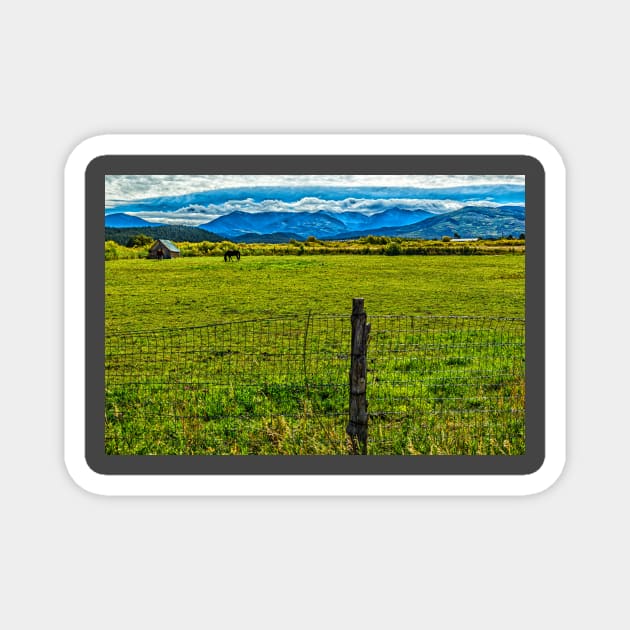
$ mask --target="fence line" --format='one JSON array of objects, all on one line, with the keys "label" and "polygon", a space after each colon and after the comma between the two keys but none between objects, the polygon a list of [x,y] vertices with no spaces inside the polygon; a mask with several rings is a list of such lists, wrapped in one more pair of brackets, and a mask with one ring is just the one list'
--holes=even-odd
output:
[{"label": "fence line", "polygon": [[370,327],[367,342],[363,393],[351,387],[352,319],[347,315],[308,314],[303,317],[239,321],[184,328],[106,335],[106,448],[109,453],[306,454],[336,454],[358,452],[356,438],[362,435],[350,418],[353,396],[364,395],[368,434],[361,452],[384,454],[518,454],[524,452],[524,319],[476,317],[366,316]]}]

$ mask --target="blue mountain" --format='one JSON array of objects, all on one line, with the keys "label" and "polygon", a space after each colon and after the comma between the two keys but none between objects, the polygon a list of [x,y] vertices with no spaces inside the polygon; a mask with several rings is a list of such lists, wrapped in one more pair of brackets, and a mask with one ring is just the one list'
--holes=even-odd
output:
[{"label": "blue mountain", "polygon": [[525,233],[525,208],[521,206],[511,206],[489,207],[469,206],[452,212],[441,214],[417,223],[393,229],[388,235],[408,238],[437,239],[447,236],[452,237],[455,232],[462,238],[494,238],[511,235],[518,237],[521,233]]},{"label": "blue mountain", "polygon": [[199,226],[199,227],[233,239],[246,235],[250,238],[254,234],[269,236],[276,233],[289,233],[293,239],[296,235],[302,239],[312,236],[319,238],[334,238],[341,234],[354,230],[373,234],[377,229],[388,227],[386,233],[397,227],[416,223],[434,215],[421,210],[413,211],[396,208],[392,208],[385,211],[369,215],[357,212],[260,212],[256,213],[250,212],[236,211]]},{"label": "blue mountain", "polygon": [[416,223],[435,216],[436,214],[422,210],[412,210],[396,208],[391,208],[382,212],[374,214],[369,217],[368,228],[377,229],[387,227],[404,226]]},{"label": "blue mountain", "polygon": [[220,234],[228,238],[232,238],[251,233],[270,234],[278,232],[293,233],[305,238],[311,235],[321,238],[330,237],[346,229],[346,224],[335,215],[321,211],[317,212],[260,212],[254,213],[239,211],[235,211],[197,227]]},{"label": "blue mountain", "polygon": [[[310,236],[322,239],[350,239],[365,236],[398,236],[408,238],[436,239],[456,233],[463,237],[494,238],[511,234],[515,236],[525,232],[525,207],[507,205],[498,207],[480,206],[466,206],[459,210],[437,214],[424,211],[393,208],[369,215],[358,212],[254,212],[234,211],[195,228],[210,233],[208,238],[223,238],[243,242],[287,242],[292,239],[303,240]],[[156,228],[161,225],[122,213],[116,213],[105,216],[105,227],[110,228]]]},{"label": "blue mountain", "polygon": [[118,212],[113,214],[106,214],[105,219],[105,227],[114,228],[146,227],[156,227],[163,224],[157,223],[149,222],[139,217],[129,215],[121,212]]}]

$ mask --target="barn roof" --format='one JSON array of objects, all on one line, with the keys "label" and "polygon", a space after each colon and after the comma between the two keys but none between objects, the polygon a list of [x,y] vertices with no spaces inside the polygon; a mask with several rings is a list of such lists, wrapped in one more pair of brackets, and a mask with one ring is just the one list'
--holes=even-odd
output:
[{"label": "barn roof", "polygon": [[173,252],[178,252],[179,254],[180,250],[177,247],[172,241],[165,239],[157,239],[156,244],[155,242],[152,248],[158,243],[162,244],[165,247],[170,251]]}]

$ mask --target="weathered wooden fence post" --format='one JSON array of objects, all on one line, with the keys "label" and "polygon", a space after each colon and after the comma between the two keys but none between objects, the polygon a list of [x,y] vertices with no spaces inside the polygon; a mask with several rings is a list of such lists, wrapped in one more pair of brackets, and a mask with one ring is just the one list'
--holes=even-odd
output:
[{"label": "weathered wooden fence post", "polygon": [[366,391],[367,367],[367,349],[370,326],[367,322],[367,315],[364,309],[364,298],[354,298],[351,321],[352,327],[351,347],[350,386],[349,422],[346,428],[346,432],[350,437],[354,453],[367,454],[367,444],[368,422]]}]

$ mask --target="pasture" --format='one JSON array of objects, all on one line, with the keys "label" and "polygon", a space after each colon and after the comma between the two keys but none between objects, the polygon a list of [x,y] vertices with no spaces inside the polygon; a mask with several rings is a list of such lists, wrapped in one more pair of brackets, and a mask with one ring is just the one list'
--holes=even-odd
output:
[{"label": "pasture", "polygon": [[[524,422],[523,329],[502,320],[525,317],[525,257],[516,253],[492,256],[243,256],[239,262],[226,262],[218,257],[153,260],[118,260],[106,262],[106,334],[108,338],[106,452],[122,454],[298,454],[349,453],[344,427],[347,423],[349,316],[353,297],[365,297],[366,312],[375,318],[368,355],[370,362],[368,378],[372,393],[369,450],[370,454],[519,454],[524,450]],[[477,318],[500,318],[489,325]]]},{"label": "pasture", "polygon": [[222,257],[194,257],[166,261],[148,260],[119,260],[106,262],[106,333],[190,326],[236,320],[298,315],[309,313],[345,315],[350,312],[352,297],[363,297],[369,315],[454,315],[508,317],[524,317],[525,293],[525,256],[516,253],[493,256],[362,256],[358,255],[241,257],[240,262],[224,262]]}]

